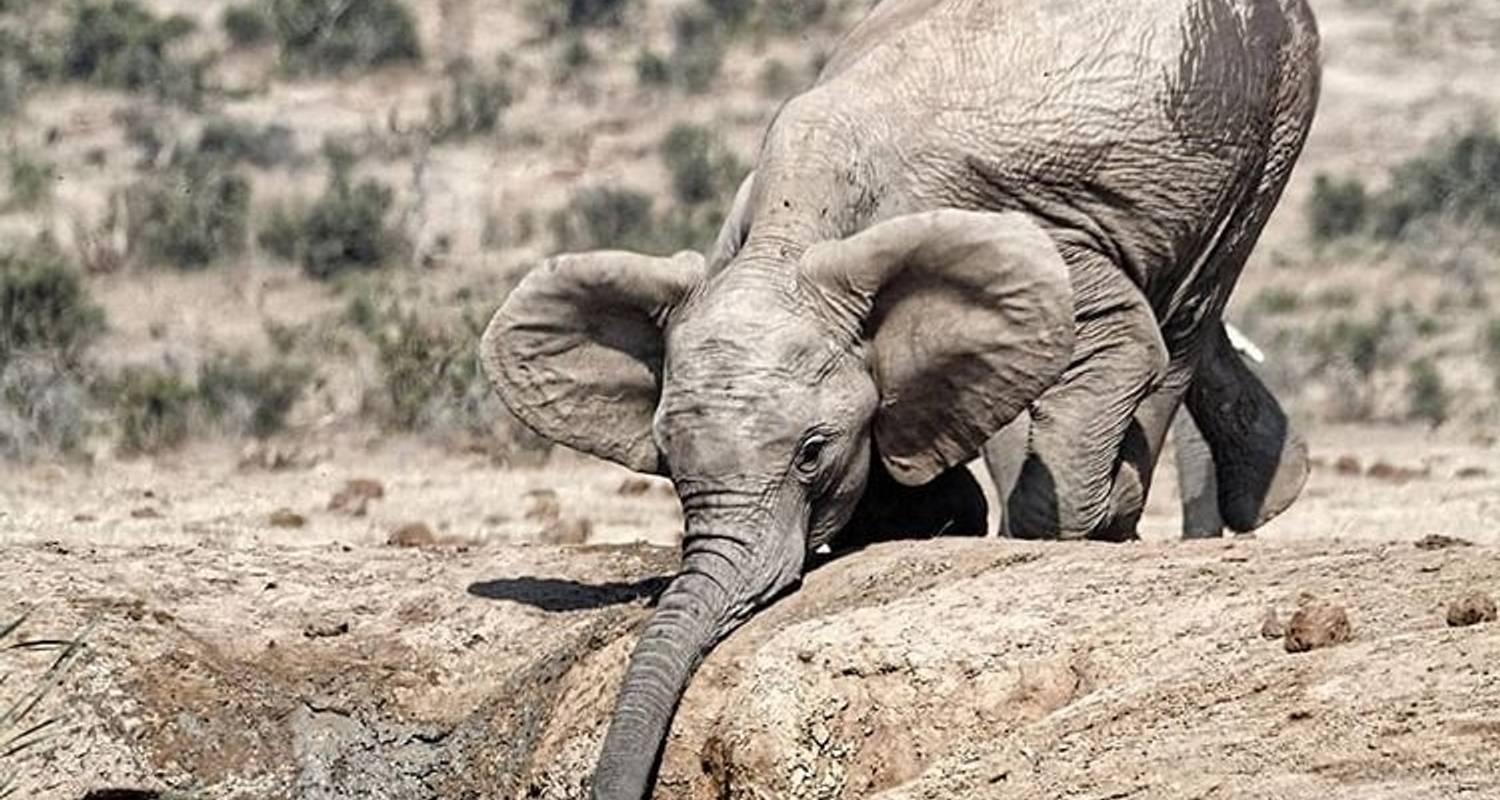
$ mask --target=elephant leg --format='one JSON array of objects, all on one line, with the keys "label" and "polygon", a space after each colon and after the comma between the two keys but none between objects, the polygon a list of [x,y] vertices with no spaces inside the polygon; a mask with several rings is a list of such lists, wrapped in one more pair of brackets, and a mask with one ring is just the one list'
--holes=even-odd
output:
[{"label": "elephant leg", "polygon": [[1184,539],[1219,538],[1223,533],[1224,524],[1219,511],[1218,488],[1213,457],[1209,446],[1189,414],[1180,414],[1172,426],[1172,433],[1182,512],[1182,535]]},{"label": "elephant leg", "polygon": [[981,537],[987,534],[988,504],[977,480],[966,465],[949,469],[927,484],[915,487],[905,486],[890,476],[878,457],[872,457],[870,474],[864,495],[849,521],[834,538],[830,546],[837,553],[880,542],[901,539],[922,539],[940,536],[966,536]]},{"label": "elephant leg", "polygon": [[1101,257],[1086,257],[1073,267],[1077,337],[1072,362],[1060,381],[1031,406],[1028,451],[1006,503],[1006,530],[1016,538],[1107,538],[1123,445],[1142,400],[1151,394],[1165,374],[1167,358],[1155,316],[1143,295],[1122,271]]},{"label": "elephant leg", "polygon": [[1259,527],[1286,509],[1298,497],[1309,473],[1306,441],[1292,429],[1285,412],[1267,388],[1236,353],[1221,325],[1216,328],[1187,397],[1188,409],[1201,430],[1216,466],[1218,504],[1225,523],[1235,532],[1247,532]]}]

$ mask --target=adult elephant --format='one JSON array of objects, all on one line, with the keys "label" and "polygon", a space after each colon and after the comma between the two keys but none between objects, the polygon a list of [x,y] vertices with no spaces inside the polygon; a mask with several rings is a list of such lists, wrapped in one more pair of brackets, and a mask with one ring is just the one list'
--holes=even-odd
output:
[{"label": "adult elephant", "polygon": [[886,0],[846,37],[813,87],[780,109],[710,258],[601,252],[553,258],[525,278],[496,315],[482,341],[483,360],[504,401],[528,426],[563,444],[674,479],[686,520],[681,572],[662,596],[630,660],[592,786],[598,800],[635,800],[645,795],[677,702],[703,654],[756,610],[799,582],[808,553],[830,540],[854,514],[874,465],[904,486],[920,486],[967,462],[1003,429],[1018,456],[1006,502],[1007,530],[1015,535],[1120,538],[1133,532],[1167,428],[1184,395],[1214,450],[1233,450],[1258,487],[1239,511],[1266,517],[1301,485],[1281,443],[1265,439],[1263,386],[1227,361],[1220,313],[1303,145],[1318,92],[1317,33],[1304,0]]}]

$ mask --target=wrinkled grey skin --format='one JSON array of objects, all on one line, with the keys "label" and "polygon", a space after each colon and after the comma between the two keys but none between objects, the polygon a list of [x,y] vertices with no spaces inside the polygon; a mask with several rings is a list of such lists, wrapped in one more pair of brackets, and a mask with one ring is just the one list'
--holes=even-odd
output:
[{"label": "wrinkled grey skin", "polygon": [[678,700],[703,654],[756,610],[798,583],[809,556],[853,518],[874,467],[904,486],[922,486],[970,460],[995,436],[1015,445],[997,453],[1015,475],[1004,494],[1006,529],[1012,535],[1121,538],[1132,534],[1167,427],[1184,397],[1215,453],[1220,486],[1239,487],[1224,514],[1246,522],[1272,515],[1296,493],[1295,443],[1264,387],[1227,352],[1219,314],[1303,144],[1318,92],[1317,33],[1303,0],[886,0],[843,41],[814,88],[788,102],[769,128],[757,161],[708,260],[688,252],[666,259],[610,251],[554,258],[524,279],[493,320],[482,345],[484,363],[506,404],[528,425],[556,441],[675,481],[686,518],[682,571],[662,597],[630,660],[592,785],[597,800],[644,798]]}]

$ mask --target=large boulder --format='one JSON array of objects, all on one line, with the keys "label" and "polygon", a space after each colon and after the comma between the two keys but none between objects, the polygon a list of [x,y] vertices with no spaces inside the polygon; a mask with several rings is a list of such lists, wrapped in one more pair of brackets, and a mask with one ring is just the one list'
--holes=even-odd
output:
[{"label": "large boulder", "polygon": [[[1449,599],[1500,585],[1500,552],[1488,548],[1422,550],[1406,545],[1277,545],[1255,542],[1148,545],[1036,544],[970,539],[885,544],[844,556],[810,575],[801,589],[749,622],[707,659],[682,704],[663,761],[656,796],[675,800],[737,798],[1307,798],[1479,797],[1500,791],[1500,626],[1448,628],[1443,615]],[[66,732],[22,754],[21,797],[76,798],[101,788],[192,789],[215,798],[577,798],[583,791],[630,648],[675,556],[656,548],[493,548],[468,551],[379,548],[38,548],[14,548],[0,564],[0,609],[35,607],[21,633],[31,638],[68,634],[93,620],[88,657],[36,712],[68,719]],[[1299,655],[1261,634],[1269,609],[1286,618],[1313,598],[1346,609],[1353,639]],[[0,663],[16,680],[47,665],[36,652],[9,652]]]}]

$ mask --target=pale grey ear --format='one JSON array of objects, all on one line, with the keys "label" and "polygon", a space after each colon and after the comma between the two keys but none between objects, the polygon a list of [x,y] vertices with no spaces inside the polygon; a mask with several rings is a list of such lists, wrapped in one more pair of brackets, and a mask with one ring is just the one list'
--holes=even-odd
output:
[{"label": "pale grey ear", "polygon": [[665,469],[651,434],[651,420],[659,399],[664,345],[663,328],[672,310],[701,282],[704,269],[702,255],[682,252],[671,259],[608,251],[553,257],[525,277],[493,317],[479,346],[485,371],[509,409],[537,433],[559,443],[611,460],[638,471],[661,473]]},{"label": "pale grey ear", "polygon": [[1060,378],[1071,357],[1074,335],[1073,300],[1067,267],[1050,238],[1024,214],[940,210],[891,219],[841,241],[818,244],[805,255],[806,273],[831,303],[863,321],[881,400],[874,423],[874,439],[885,466],[902,484],[919,485],[976,456],[983,444]]}]

